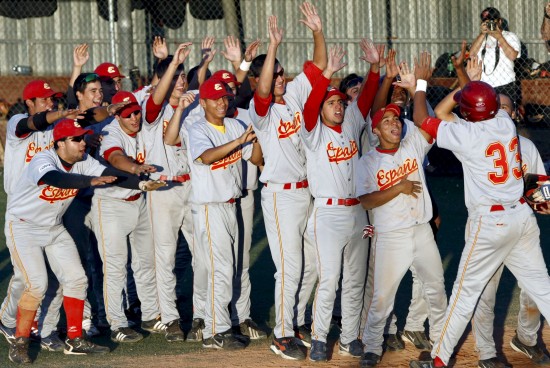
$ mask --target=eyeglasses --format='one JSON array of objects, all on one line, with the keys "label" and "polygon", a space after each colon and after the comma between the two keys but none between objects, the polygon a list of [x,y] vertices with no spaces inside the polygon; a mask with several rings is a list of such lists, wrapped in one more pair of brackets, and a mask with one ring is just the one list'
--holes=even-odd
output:
[{"label": "eyeglasses", "polygon": [[273,75],[273,79],[275,79],[279,77],[280,75],[280,77],[284,77],[284,68],[280,68],[282,69],[278,72],[276,72],[274,71]]},{"label": "eyeglasses", "polygon": [[79,136],[75,137],[69,137],[65,139],[67,140],[78,143],[82,141],[83,139],[84,141],[84,136]]}]

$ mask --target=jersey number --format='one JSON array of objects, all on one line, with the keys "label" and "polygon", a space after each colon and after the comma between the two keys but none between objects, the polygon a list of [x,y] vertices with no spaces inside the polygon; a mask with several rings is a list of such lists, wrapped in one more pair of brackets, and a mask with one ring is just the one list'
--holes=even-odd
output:
[{"label": "jersey number", "polygon": [[[488,145],[486,149],[486,157],[490,157],[497,156],[493,160],[495,169],[499,169],[501,172],[488,172],[488,180],[495,184],[503,184],[509,179],[509,167],[507,159],[505,146],[500,142],[495,142]],[[514,137],[510,142],[508,146],[508,152],[514,153],[515,161],[519,164],[511,170],[514,178],[519,180],[522,176],[520,168],[520,157],[518,147],[518,138]]]}]

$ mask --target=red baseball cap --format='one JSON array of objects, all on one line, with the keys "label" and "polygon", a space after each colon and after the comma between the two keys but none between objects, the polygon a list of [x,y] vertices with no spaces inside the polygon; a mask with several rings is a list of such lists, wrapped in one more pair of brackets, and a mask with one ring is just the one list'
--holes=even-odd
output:
[{"label": "red baseball cap", "polygon": [[26,85],[23,91],[23,100],[27,100],[35,98],[61,97],[63,94],[59,92],[54,92],[46,81],[42,80],[33,80]]},{"label": "red baseball cap", "polygon": [[117,77],[124,78],[126,77],[121,73],[119,69],[116,65],[112,63],[105,62],[96,67],[94,71],[98,76],[103,77],[113,78]]},{"label": "red baseball cap", "polygon": [[336,96],[334,95],[341,97],[342,100],[346,101],[347,99],[347,95],[343,93],[336,88],[331,86],[330,85],[327,89],[327,91],[323,99],[323,103],[333,96]]},{"label": "red baseball cap", "polygon": [[133,113],[139,111],[143,111],[138,103],[136,98],[133,93],[126,91],[119,91],[113,96],[111,101],[113,104],[125,102],[130,102],[118,111],[115,113],[124,118],[128,118]]},{"label": "red baseball cap", "polygon": [[63,119],[56,123],[53,131],[54,141],[58,141],[65,138],[70,137],[76,137],[81,136],[87,134],[92,134],[92,130],[82,128],[79,123],[74,120],[70,119]]},{"label": "red baseball cap", "polygon": [[236,84],[234,85],[240,85],[241,83],[237,81],[236,76],[232,73],[226,70],[220,70],[216,72],[209,78],[216,80],[221,81],[225,83],[228,83],[232,82]]},{"label": "red baseball cap", "polygon": [[201,85],[199,89],[199,97],[202,99],[209,99],[216,100],[222,97],[229,96],[232,94],[227,91],[225,83],[218,80],[213,80],[215,79],[210,78]]},{"label": "red baseball cap", "polygon": [[377,111],[372,118],[372,129],[373,131],[382,120],[386,112],[392,112],[397,116],[401,115],[400,114],[400,107],[394,104],[390,104],[385,107]]}]

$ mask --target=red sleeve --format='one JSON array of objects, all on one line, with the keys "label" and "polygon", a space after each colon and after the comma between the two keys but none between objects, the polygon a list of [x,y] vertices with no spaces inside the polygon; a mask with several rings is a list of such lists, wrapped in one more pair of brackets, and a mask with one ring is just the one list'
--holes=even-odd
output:
[{"label": "red sleeve", "polygon": [[146,103],[146,114],[145,118],[148,123],[153,123],[158,117],[162,108],[162,102],[160,105],[156,105],[152,97],[153,96],[149,96]]},{"label": "red sleeve", "polygon": [[107,150],[103,153],[103,156],[106,161],[109,161],[109,158],[112,153],[116,151],[123,151],[122,148],[118,147],[113,147]]},{"label": "red sleeve", "polygon": [[253,97],[254,99],[254,106],[256,114],[261,117],[265,117],[266,116],[272,101],[272,96],[271,92],[267,98],[263,98],[259,96],[257,92],[255,92]]},{"label": "red sleeve", "polygon": [[303,116],[306,130],[309,132],[314,128],[317,123],[321,106],[322,106],[323,100],[330,82],[330,80],[325,77],[321,74],[314,85],[312,90],[304,106]]},{"label": "red sleeve", "polygon": [[306,61],[303,66],[303,71],[312,86],[316,83],[317,79],[321,76],[323,71],[316,66],[312,61]]},{"label": "red sleeve", "polygon": [[379,85],[380,74],[378,73],[369,72],[367,79],[361,93],[358,97],[357,103],[358,107],[362,114],[363,118],[366,118],[368,113],[372,107]]},{"label": "red sleeve", "polygon": [[423,121],[421,125],[421,129],[428,133],[431,137],[436,138],[437,134],[438,128],[442,120],[437,118],[432,117],[428,117],[423,120]]}]

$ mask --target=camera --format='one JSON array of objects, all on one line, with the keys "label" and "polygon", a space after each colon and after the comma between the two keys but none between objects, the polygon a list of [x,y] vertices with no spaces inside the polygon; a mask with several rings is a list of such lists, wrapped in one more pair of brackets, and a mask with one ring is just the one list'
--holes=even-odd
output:
[{"label": "camera", "polygon": [[490,20],[486,21],[487,30],[491,31],[494,31],[498,29],[498,25],[496,20]]}]

